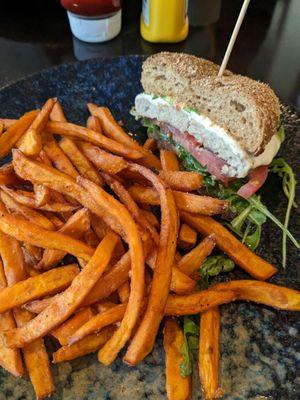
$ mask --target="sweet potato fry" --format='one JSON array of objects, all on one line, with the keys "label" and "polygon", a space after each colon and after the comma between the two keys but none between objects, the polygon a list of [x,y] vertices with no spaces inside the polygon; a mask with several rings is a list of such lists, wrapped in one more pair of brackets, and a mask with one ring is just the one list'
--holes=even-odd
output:
[{"label": "sweet potato fry", "polygon": [[95,131],[102,134],[102,129],[100,121],[98,117],[92,115],[91,114],[87,120],[87,128]]},{"label": "sweet potato fry", "polygon": [[[3,130],[5,131],[6,130],[16,123],[18,121],[17,119],[5,118],[0,118],[0,121],[3,126]],[[36,113],[38,112],[37,110]]]},{"label": "sweet potato fry", "polygon": [[[22,351],[26,367],[38,399],[41,399],[50,395],[55,389],[49,363],[48,355],[44,345],[44,341],[42,338],[34,341],[28,345],[22,348]],[[19,243],[13,238],[0,233],[0,252],[3,263],[8,286],[10,286],[18,282],[18,281],[26,279],[26,272],[24,266],[23,254]],[[14,315],[18,328],[32,319],[32,314],[25,310],[18,308],[14,309]],[[1,209],[3,209],[3,205],[0,203]]]},{"label": "sweet potato fry", "polygon": [[[207,196],[197,195],[173,190],[173,194],[175,199],[176,204],[179,210],[183,211],[187,211],[191,213],[210,215],[218,214],[223,213],[227,208],[229,204],[225,201],[221,200]],[[159,205],[159,198],[157,194],[153,188],[134,185],[127,189],[135,201],[152,205]]]},{"label": "sweet potato fry", "polygon": [[[81,209],[71,216],[68,220],[58,232],[59,232],[77,239],[80,239],[83,235],[90,227],[90,222],[89,213],[87,209]],[[50,268],[56,264],[61,261],[66,254],[66,252],[58,250],[50,249],[45,249],[43,256],[37,268],[45,269],[46,270]]]},{"label": "sweet potato fry", "polygon": [[156,140],[152,138],[147,138],[144,144],[143,145],[144,149],[149,150],[147,151],[152,151],[152,153],[155,149],[156,151],[157,145]]},{"label": "sweet potato fry", "polygon": [[23,218],[11,215],[4,215],[0,217],[0,230],[8,235],[12,236],[21,241],[39,247],[60,250],[88,261],[94,252],[94,249],[82,242],[59,232],[50,231],[46,230],[35,224],[31,223]]},{"label": "sweet potato fry", "polygon": [[94,304],[93,303],[93,308],[97,310],[98,313],[101,313],[110,309],[116,306],[118,303],[108,300],[103,300],[98,302]]},{"label": "sweet potato fry", "polygon": [[0,168],[0,186],[5,185],[13,185],[20,182],[20,181],[14,171],[13,167],[11,163],[5,165]]},{"label": "sweet potato fry", "polygon": [[99,279],[110,260],[114,248],[117,241],[117,236],[110,232],[102,241],[97,248],[93,256],[85,267],[73,280],[71,285],[62,293],[54,299],[48,307],[32,320],[22,327],[13,330],[7,331],[4,335],[6,343],[9,347],[22,347],[38,338],[42,337],[67,319],[78,307]]},{"label": "sweet potato fry", "polygon": [[108,137],[125,146],[128,148],[133,149],[144,156],[141,162],[148,167],[153,167],[158,169],[161,167],[159,159],[150,152],[145,149],[141,146],[133,139],[128,135],[125,132],[120,125],[116,122],[109,109],[105,107],[99,107],[94,104],[88,103],[88,108],[91,114],[99,118],[104,132]]},{"label": "sweet potato fry", "polygon": [[126,182],[128,188],[129,187],[131,182],[132,183],[139,185],[145,186],[149,186],[149,182],[141,175],[138,173],[127,168],[118,173],[118,177],[121,177],[122,180]]},{"label": "sweet potato fry", "polygon": [[[211,234],[205,238],[193,249],[188,253],[184,255],[178,263],[178,268],[187,275],[192,276],[197,272],[205,258],[209,256],[214,248],[215,244],[215,235]],[[200,278],[198,277],[200,276],[196,274],[196,277]]]},{"label": "sweet potato fry", "polygon": [[[61,219],[56,215],[52,212],[48,211],[43,211],[43,215],[47,217],[52,223],[55,226],[56,230],[62,228],[64,224],[64,218],[63,220]],[[61,218],[63,218],[62,214],[65,214],[63,213],[59,213],[61,214]]]},{"label": "sweet potato fry", "polygon": [[211,287],[211,290],[218,291],[229,290],[234,292],[237,300],[251,301],[269,306],[278,309],[294,311],[300,311],[300,291],[295,290],[265,282],[261,282],[253,280],[237,280],[218,284]]},{"label": "sweet potato fry", "polygon": [[33,260],[35,260],[35,264],[41,260],[42,256],[42,248],[37,247],[32,245],[28,243],[23,243],[23,248],[27,249],[26,250],[30,255]]},{"label": "sweet potato fry", "polygon": [[72,265],[65,266],[45,272],[45,273],[18,282],[10,286],[5,288],[0,291],[0,314],[19,306],[27,302],[60,292],[70,285],[72,281],[79,272],[77,265],[71,264]]},{"label": "sweet potato fry", "polygon": [[57,99],[48,99],[28,129],[24,134],[18,141],[16,145],[23,153],[29,156],[37,156],[40,152],[42,147],[42,143],[41,134],[46,125],[49,118],[50,113]]},{"label": "sweet potato fry", "polygon": [[25,262],[25,267],[26,273],[28,277],[34,277],[40,275],[41,272],[38,270],[32,267],[31,265],[26,262],[26,253],[24,253],[24,249],[23,247],[23,251]]},{"label": "sweet potato fry", "polygon": [[266,280],[276,273],[277,269],[260,257],[254,253],[237,239],[222,225],[213,219],[207,216],[199,215],[195,216],[185,212],[181,212],[181,218],[199,232],[205,235],[215,234],[216,245],[223,251],[238,265],[256,279],[261,280]]},{"label": "sweet potato fry", "polygon": [[197,232],[192,228],[188,225],[184,223],[182,223],[179,233],[177,245],[181,248],[187,250],[192,248],[196,244],[197,238]]},{"label": "sweet potato fry", "polygon": [[85,232],[84,236],[84,240],[89,246],[96,247],[99,243],[100,240],[99,239],[95,232],[90,228],[90,229]]},{"label": "sweet potato fry", "polygon": [[129,247],[131,262],[131,291],[126,311],[120,326],[116,332],[101,350],[102,354],[100,358],[105,365],[110,364],[116,358],[118,353],[128,340],[140,314],[144,293],[144,257],[142,243],[137,226],[125,206],[120,203],[98,186],[83,178],[78,178],[78,182],[88,191],[98,205],[109,213],[120,222],[124,230]]},{"label": "sweet potato fry", "polygon": [[17,140],[16,147],[25,154],[29,156],[37,156],[41,150],[42,148],[42,140],[40,134],[35,129],[29,128],[29,129],[18,141]]},{"label": "sweet potato fry", "polygon": [[140,159],[143,155],[141,152],[132,148],[125,147],[124,145],[104,136],[99,133],[84,127],[70,123],[66,122],[48,122],[46,129],[47,134],[59,134],[63,136],[69,136],[75,139],[83,140],[90,143],[97,145],[105,150],[109,151],[118,155],[134,160]]},{"label": "sweet potato fry", "polygon": [[118,197],[128,210],[131,214],[136,223],[144,230],[148,232],[151,236],[155,244],[157,244],[159,240],[159,236],[156,230],[148,221],[141,212],[137,205],[129,193],[121,183],[111,175],[106,173],[102,173],[102,177],[103,177],[105,181]]},{"label": "sweet potato fry", "polygon": [[5,157],[11,150],[19,139],[26,131],[33,121],[37,115],[39,111],[35,110],[25,114],[5,131],[0,138],[0,158]]},{"label": "sweet potato fry", "polygon": [[23,205],[17,202],[5,192],[1,191],[1,199],[5,205],[8,210],[12,213],[16,215],[21,215],[28,220],[45,229],[50,230],[56,230],[55,225],[45,216],[37,211],[33,209]]},{"label": "sweet potato fry", "polygon": [[22,280],[26,279],[26,271],[24,265],[23,254],[19,242],[12,237],[6,235],[1,232],[0,235],[0,252],[3,263],[6,278],[8,287]]},{"label": "sweet potato fry", "polygon": [[4,123],[0,121],[0,137],[4,131]]},{"label": "sweet potato fry", "polygon": [[184,315],[197,314],[202,312],[215,306],[228,303],[236,300],[235,292],[227,290],[228,291],[203,290],[192,294],[182,296],[178,295],[169,295],[166,306],[165,311],[165,315],[176,316]]},{"label": "sweet potato fry", "polygon": [[89,305],[106,298],[116,291],[128,278],[131,262],[130,257],[130,253],[126,252],[116,264],[97,282],[93,288],[93,290],[85,299],[82,305]]},{"label": "sweet potato fry", "polygon": [[186,171],[163,171],[163,170],[159,172],[159,175],[170,188],[181,191],[187,192],[197,190],[201,188],[202,184],[203,177],[196,172]]},{"label": "sweet potato fry", "polygon": [[[51,195],[51,190],[47,187],[41,184],[35,184],[37,185],[33,185],[35,194],[35,203],[38,205],[36,206],[40,206],[44,205],[50,201]],[[47,155],[44,150],[41,150],[39,154],[39,155],[38,159],[45,163],[46,165],[51,166],[53,166],[52,165],[51,161]]]},{"label": "sweet potato fry", "polygon": [[52,202],[41,206],[37,206],[34,193],[22,190],[16,189],[11,189],[5,186],[2,186],[1,189],[19,203],[31,208],[53,212],[63,212],[74,211],[78,206],[72,204],[66,203],[58,203]]},{"label": "sweet potato fry", "polygon": [[160,224],[157,217],[156,216],[152,211],[145,210],[141,210],[142,213],[146,218],[150,224],[154,226],[154,227],[158,229]]},{"label": "sweet potato fry", "polygon": [[117,219],[112,217],[110,213],[108,213],[94,201],[87,191],[83,189],[80,185],[76,183],[74,179],[58,170],[34,160],[29,159],[17,150],[13,150],[13,163],[17,174],[25,179],[30,181],[33,183],[42,183],[54,190],[65,195],[70,195],[84,206],[104,220],[110,228],[121,236],[124,236],[124,232]]},{"label": "sweet potato fry", "polygon": [[168,400],[186,400],[190,399],[192,387],[191,375],[183,378],[180,373],[180,366],[183,361],[183,356],[181,350],[184,343],[184,336],[181,328],[176,320],[169,318],[165,320],[164,331],[164,338],[163,343],[165,352],[166,372],[166,391]]},{"label": "sweet potato fry", "polygon": [[55,329],[50,332],[51,335],[57,339],[62,346],[68,345],[68,339],[83,325],[93,317],[94,313],[91,307],[87,307],[83,308],[77,312],[70,318],[61,325]]},{"label": "sweet potato fry", "polygon": [[[124,282],[128,280],[129,276],[130,266],[130,255],[128,251],[122,257],[95,285],[92,290],[87,296],[82,303],[81,306],[88,306],[108,297],[118,289]],[[45,299],[31,302],[25,305],[25,308],[30,311],[37,314],[44,310],[53,300],[56,296],[49,298]]]},{"label": "sweet potato fry", "polygon": [[[135,365],[145,357],[152,351],[159,326],[164,314],[164,310],[170,287],[177,239],[178,229],[178,214],[175,203],[174,198],[170,189],[166,189],[161,180],[153,173],[144,167],[136,165],[131,165],[130,169],[141,174],[150,181],[155,188],[159,195],[161,207],[161,224],[160,237],[157,256],[148,302],[145,313],[135,335],[130,344],[125,355],[124,360],[131,365]],[[98,354],[102,353],[104,347]]]},{"label": "sweet potato fry", "polygon": [[[22,351],[26,367],[31,381],[34,388],[37,399],[43,399],[50,396],[55,390],[49,359],[43,338],[40,338],[33,341],[22,348]],[[20,328],[31,321],[33,317],[32,314],[25,310],[19,308],[14,311],[18,327]]]},{"label": "sweet potato fry", "polygon": [[113,326],[108,326],[101,331],[97,334],[95,334],[88,336],[74,344],[70,346],[65,346],[60,348],[60,349],[53,353],[53,362],[54,364],[65,361],[69,361],[85,355],[96,351],[100,349],[107,341],[112,335],[114,333],[116,328]]},{"label": "sweet potato fry", "polygon": [[163,171],[179,171],[179,162],[177,156],[174,152],[162,149],[161,151],[160,149],[160,159]]},{"label": "sweet potato fry", "polygon": [[202,385],[202,389],[204,393],[204,397],[206,400],[219,398],[221,393],[223,394],[222,390],[219,386],[219,361],[220,357],[219,350],[220,322],[220,315],[218,306],[201,313],[199,346],[199,362],[198,360],[200,379]]},{"label": "sweet potato fry", "polygon": [[[10,349],[6,347],[0,342],[0,366],[15,376],[21,376],[24,374],[24,370],[21,355],[19,349]],[[16,327],[15,321],[12,312],[7,312],[0,315],[0,333],[8,329],[12,329]],[[6,288],[7,284],[4,272],[2,261],[0,259],[0,287],[1,291]]]},{"label": "sweet potato fry", "polygon": [[104,239],[103,238],[110,230],[109,226],[100,218],[96,215],[92,215],[91,220],[91,224],[94,231],[97,235],[100,240]]},{"label": "sweet potato fry", "polygon": [[52,121],[56,121],[67,122],[67,120],[65,116],[61,105],[59,101],[56,101],[56,102],[53,107],[50,114],[49,119]]},{"label": "sweet potato fry", "polygon": [[130,283],[129,281],[125,281],[118,289],[118,295],[121,302],[121,303],[125,303],[128,302],[129,297],[130,293]]},{"label": "sweet potato fry", "polygon": [[[191,293],[194,289],[196,285],[197,282],[188,276],[179,269],[176,263],[177,262],[174,262],[172,268],[172,272],[170,290],[178,294],[186,294]],[[153,270],[155,269],[156,253],[154,250],[147,258],[147,263]]]},{"label": "sweet potato fry", "polygon": [[43,185],[34,185],[35,200],[35,204],[39,207],[44,205],[47,204],[50,200],[51,195],[50,193],[50,189]]},{"label": "sweet potato fry", "polygon": [[105,311],[99,313],[95,315],[91,318],[84,324],[69,338],[68,343],[70,345],[82,339],[92,333],[98,332],[102,330],[106,326],[113,324],[122,320],[124,316],[127,307],[127,303],[117,305],[116,306]]},{"label": "sweet potato fry", "polygon": [[103,185],[103,181],[101,177],[96,169],[89,160],[80,150],[76,145],[72,139],[65,137],[59,142],[59,146],[68,157],[71,161],[75,167],[83,177],[85,177],[89,179],[95,183],[101,186]]},{"label": "sweet potato fry", "polygon": [[118,173],[127,167],[127,163],[122,157],[115,155],[109,153],[89,143],[83,142],[78,142],[78,147],[89,160],[99,169],[105,172],[113,174],[117,174]]},{"label": "sweet potato fry", "polygon": [[197,283],[197,281],[193,279],[181,271],[178,267],[176,263],[174,263],[172,269],[172,274],[171,285],[170,287],[171,291],[177,294],[188,294],[192,292],[195,288]]},{"label": "sweet potato fry", "polygon": [[53,136],[49,135],[43,135],[43,148],[45,152],[55,167],[66,174],[71,176],[76,179],[79,174],[69,159],[61,149],[56,141]]}]

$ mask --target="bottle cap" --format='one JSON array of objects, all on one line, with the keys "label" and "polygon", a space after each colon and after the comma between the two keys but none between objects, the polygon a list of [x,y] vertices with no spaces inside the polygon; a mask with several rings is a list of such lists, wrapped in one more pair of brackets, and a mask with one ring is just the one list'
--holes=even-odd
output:
[{"label": "bottle cap", "polygon": [[120,33],[121,27],[121,21],[122,11],[120,10],[114,14],[103,18],[92,18],[78,15],[67,11],[68,16],[71,30],[73,35],[77,38],[83,41],[93,43],[98,43],[107,41],[112,39]]}]

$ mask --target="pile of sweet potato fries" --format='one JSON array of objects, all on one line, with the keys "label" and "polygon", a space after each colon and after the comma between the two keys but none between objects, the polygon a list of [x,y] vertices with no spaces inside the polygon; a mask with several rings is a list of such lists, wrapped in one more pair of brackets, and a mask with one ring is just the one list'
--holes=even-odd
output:
[{"label": "pile of sweet potato fries", "polygon": [[[202,176],[195,172],[181,171],[175,154],[161,150],[159,159],[153,152],[156,148],[155,140],[149,139],[142,146],[132,139],[114,119],[108,108],[87,104],[90,112],[86,127],[68,123],[57,99],[49,99],[40,110],[30,111],[17,120],[0,119],[0,157],[4,158],[12,152],[12,160],[0,168],[0,365],[15,376],[29,375],[38,400],[50,395],[55,389],[44,339],[48,335],[61,346],[52,355],[55,364],[98,351],[98,361],[108,366],[114,361],[123,347],[128,345],[123,361],[133,366],[140,362],[152,351],[160,325],[164,324],[164,345],[166,356],[166,390],[169,399],[183,400],[191,397],[191,378],[179,375],[184,337],[178,316],[200,313],[199,365],[200,377],[205,398],[212,399],[221,394],[218,375],[220,315],[218,306],[237,300],[252,301],[285,310],[300,310],[300,293],[294,290],[263,282],[277,272],[275,268],[246,247],[211,216],[224,213],[229,205],[225,201],[201,195]],[[255,279],[221,283],[201,291],[197,290],[198,270],[215,245]],[[65,266],[62,262],[67,254],[76,258],[77,262]],[[160,222],[151,207],[160,206]],[[203,236],[197,244],[198,233]]]}]

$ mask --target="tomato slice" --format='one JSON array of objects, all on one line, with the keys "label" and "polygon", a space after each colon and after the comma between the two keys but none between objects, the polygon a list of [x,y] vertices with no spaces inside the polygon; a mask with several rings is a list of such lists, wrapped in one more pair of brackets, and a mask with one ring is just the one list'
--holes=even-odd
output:
[{"label": "tomato slice", "polygon": [[250,171],[249,176],[249,181],[240,188],[237,193],[240,196],[247,199],[257,192],[258,189],[260,189],[266,180],[268,175],[268,166],[260,166]]}]

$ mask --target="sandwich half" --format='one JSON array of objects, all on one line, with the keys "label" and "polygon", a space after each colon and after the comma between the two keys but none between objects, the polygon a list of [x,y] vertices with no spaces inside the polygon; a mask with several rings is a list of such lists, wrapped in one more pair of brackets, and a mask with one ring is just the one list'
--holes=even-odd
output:
[{"label": "sandwich half", "polygon": [[[269,86],[246,77],[226,71],[222,77],[217,77],[219,66],[209,61],[186,54],[162,52],[147,58],[143,64],[141,80],[144,92],[136,96],[134,114],[148,129],[148,135],[156,139],[160,147],[169,148],[175,151],[187,169],[197,169],[206,173],[210,179],[220,181],[226,185],[239,178],[255,179],[261,181],[266,179],[267,168],[278,151],[281,142],[277,132],[280,122],[280,111],[279,100]],[[245,197],[253,194],[262,184],[248,187]]]}]

